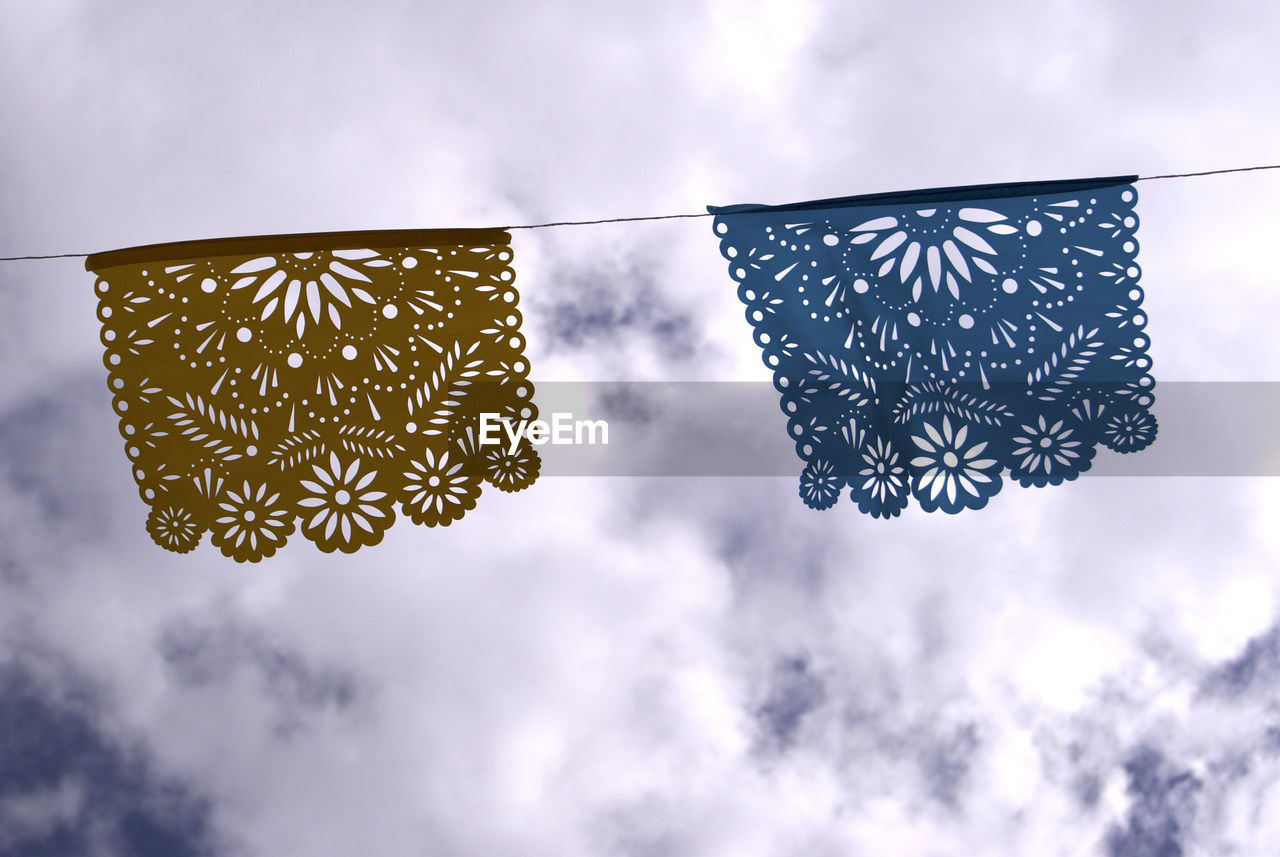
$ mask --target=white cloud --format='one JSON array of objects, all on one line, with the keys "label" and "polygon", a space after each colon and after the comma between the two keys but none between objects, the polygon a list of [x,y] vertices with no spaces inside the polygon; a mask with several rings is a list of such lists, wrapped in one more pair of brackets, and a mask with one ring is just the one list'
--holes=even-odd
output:
[{"label": "white cloud", "polygon": [[[143,742],[158,764],[213,800],[213,823],[251,854],[484,854],[1097,853],[1144,803],[1125,767],[1142,745],[1159,751],[1161,784],[1187,770],[1201,783],[1179,834],[1186,851],[1277,841],[1273,691],[1227,700],[1202,693],[1202,678],[1276,623],[1274,489],[1261,481],[1092,478],[1042,491],[1008,487],[982,512],[873,522],[842,506],[818,515],[798,504],[793,479],[544,479],[523,495],[486,494],[462,522],[434,532],[400,521],[380,547],[349,557],[322,557],[300,537],[261,567],[236,568],[207,546],[182,559],[152,548],[104,393],[88,277],[71,262],[5,269],[2,497],[7,587],[0,606],[10,650],[36,644],[61,652],[105,690],[105,728]],[[6,9],[0,89],[16,117],[0,158],[14,183],[1,202],[12,252],[70,250],[218,235],[320,229],[432,226],[695,211],[705,203],[770,202],[907,187],[1231,165],[1269,157],[1275,21],[1228,6],[1219,15],[1010,4],[910,14],[898,4],[588,6],[354,7],[334,2],[288,13],[242,4],[105,13],[78,4]],[[567,306],[604,308],[603,333],[529,343],[535,379],[764,379],[708,219],[515,234],[525,331],[555,331]],[[1158,378],[1270,378],[1266,194],[1278,180],[1259,175],[1142,185],[1142,262]],[[185,628],[213,665],[208,679],[185,678],[161,643]],[[770,742],[764,706],[815,687],[791,713],[791,739]],[[350,698],[296,690],[326,676],[350,677]],[[1158,817],[1182,795],[1172,787],[1149,801]],[[674,319],[688,349],[674,350],[662,322]],[[778,664],[803,660],[807,685]],[[97,397],[69,379],[97,378]]]}]

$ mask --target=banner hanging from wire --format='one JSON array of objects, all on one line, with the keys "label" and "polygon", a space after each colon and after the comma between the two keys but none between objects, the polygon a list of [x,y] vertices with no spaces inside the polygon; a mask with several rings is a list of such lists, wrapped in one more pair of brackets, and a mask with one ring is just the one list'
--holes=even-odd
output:
[{"label": "banner hanging from wire", "polygon": [[713,207],[714,228],[766,365],[771,370],[797,453],[805,464],[798,489],[804,503],[819,510],[834,505],[845,488],[860,510],[875,517],[896,517],[913,498],[926,511],[956,512],[981,508],[1002,488],[1002,473],[1024,486],[1060,484],[1089,469],[1099,443],[1125,454],[1151,444],[1157,431],[1138,265],[1134,177],[950,188],[824,200],[786,205]]},{"label": "banner hanging from wire", "polygon": [[160,245],[91,255],[85,266],[99,276],[96,286],[109,386],[141,499],[151,507],[146,529],[160,546],[180,553],[193,549],[205,531],[225,555],[244,562],[274,555],[296,528],[324,551],[350,552],[379,542],[394,520],[394,505],[415,524],[448,525],[476,506],[484,482],[506,492],[526,488],[539,476],[539,455],[526,444],[479,446],[479,414],[490,413],[521,420],[535,417],[508,233],[496,229],[284,235]]}]

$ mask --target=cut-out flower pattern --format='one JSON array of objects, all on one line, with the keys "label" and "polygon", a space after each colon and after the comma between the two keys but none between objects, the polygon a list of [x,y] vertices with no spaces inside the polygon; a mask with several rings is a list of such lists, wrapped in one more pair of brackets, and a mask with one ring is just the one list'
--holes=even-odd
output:
[{"label": "cut-out flower pattern", "polygon": [[1150,444],[1156,435],[1157,425],[1155,418],[1148,411],[1122,411],[1111,416],[1106,422],[1102,431],[1102,437],[1105,444],[1114,451],[1122,453],[1129,453],[1142,450]]},{"label": "cut-out flower pattern", "polygon": [[506,446],[489,446],[483,457],[484,479],[505,493],[522,490],[536,479],[540,471],[541,462],[538,453],[526,442],[521,442],[514,453]]},{"label": "cut-out flower pattern", "polygon": [[379,255],[367,249],[323,254],[306,252],[257,257],[234,268],[230,273],[239,277],[232,285],[232,290],[256,287],[253,303],[261,305],[261,319],[266,320],[277,316],[286,324],[295,323],[298,338],[303,336],[309,319],[315,324],[327,319],[338,330],[342,324],[342,308],[352,308],[354,299],[370,305],[376,302],[365,286],[372,283],[371,279],[347,262],[376,265]]},{"label": "cut-out flower pattern", "polygon": [[404,513],[416,523],[429,526],[448,525],[475,507],[481,491],[478,477],[465,466],[465,460],[455,456],[451,459],[448,451],[438,454],[428,447],[421,460],[412,460],[410,468],[403,473],[404,483],[400,493],[401,507]]},{"label": "cut-out flower pattern", "polygon": [[837,501],[845,479],[836,475],[834,467],[829,461],[815,460],[807,465],[800,477],[799,494],[807,506],[816,509],[828,509]]},{"label": "cut-out flower pattern", "polygon": [[860,452],[860,466],[851,482],[851,496],[857,503],[860,510],[873,516],[887,518],[899,515],[908,502],[909,492],[906,468],[899,452],[895,450],[891,441],[875,438],[874,442],[868,440]]},{"label": "cut-out flower pattern", "polygon": [[297,502],[303,514],[303,533],[323,550],[353,552],[362,546],[377,544],[393,521],[392,497],[374,486],[377,470],[362,471],[362,460],[358,457],[345,466],[336,453],[331,453],[327,465],[312,465],[316,481],[304,480],[299,484],[308,494]]},{"label": "cut-out flower pattern", "polygon": [[922,507],[929,511],[936,509],[952,512],[965,508],[977,509],[985,506],[989,498],[1001,489],[1000,464],[995,458],[983,457],[989,445],[987,441],[969,442],[970,425],[962,424],[954,431],[949,417],[943,416],[940,428],[929,422],[924,422],[924,436],[912,435],[918,453],[910,462],[913,472],[914,492]]},{"label": "cut-out flower pattern", "polygon": [[1051,421],[1041,414],[1032,425],[1020,425],[1020,431],[1012,437],[1013,447],[1010,452],[1013,464],[1009,475],[1024,486],[1058,485],[1064,481],[1074,479],[1081,473],[1089,469],[1095,450],[1094,444],[1083,440],[1077,425],[1068,425],[1064,418]]},{"label": "cut-out flower pattern", "polygon": [[238,489],[227,489],[217,500],[218,515],[211,526],[211,541],[224,555],[240,561],[253,561],[272,556],[295,529],[294,511],[282,503],[280,492],[269,492],[265,483],[255,488],[247,481]]},{"label": "cut-out flower pattern", "polygon": [[180,553],[190,552],[199,542],[202,531],[189,511],[174,505],[154,506],[147,517],[146,528],[155,543],[168,550]]},{"label": "cut-out flower pattern", "polygon": [[875,218],[852,227],[852,244],[871,244],[870,262],[879,262],[878,277],[894,276],[901,284],[912,283],[912,299],[919,302],[926,282],[936,294],[944,284],[954,298],[959,299],[961,281],[968,283],[974,280],[973,267],[993,276],[997,270],[988,259],[997,255],[997,249],[979,232],[987,232],[991,237],[1015,234],[1018,229],[1008,223],[1005,215],[983,208],[961,208],[957,213],[931,207]]}]

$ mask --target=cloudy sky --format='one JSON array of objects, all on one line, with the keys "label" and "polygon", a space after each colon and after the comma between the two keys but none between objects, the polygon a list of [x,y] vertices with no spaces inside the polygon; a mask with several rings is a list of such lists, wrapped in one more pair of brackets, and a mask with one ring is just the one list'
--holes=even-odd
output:
[{"label": "cloudy sky", "polygon": [[[1043,491],[1010,486],[983,511],[871,521],[846,502],[823,514],[802,507],[790,478],[546,477],[521,495],[489,491],[461,523],[436,531],[399,522],[380,546],[349,556],[325,556],[301,538],[258,566],[237,566],[207,544],[182,557],[151,544],[106,389],[92,284],[79,259],[0,263],[0,848],[2,855],[714,855],[1252,855],[1280,850],[1280,486],[1273,477],[1098,476]],[[1277,162],[1280,12],[1257,4],[907,4],[891,2],[471,3],[366,2],[157,4],[14,0],[0,6],[0,255],[97,251],[161,241],[314,230],[473,226],[700,211],[707,203],[776,202],[942,185],[1186,171]],[[513,246],[534,381],[767,381],[707,219],[515,232]],[[1143,281],[1158,382],[1280,381],[1271,319],[1280,311],[1272,258],[1280,172],[1139,184]],[[1247,395],[1198,442],[1226,449],[1251,414]],[[1163,433],[1180,425],[1156,400]]]}]

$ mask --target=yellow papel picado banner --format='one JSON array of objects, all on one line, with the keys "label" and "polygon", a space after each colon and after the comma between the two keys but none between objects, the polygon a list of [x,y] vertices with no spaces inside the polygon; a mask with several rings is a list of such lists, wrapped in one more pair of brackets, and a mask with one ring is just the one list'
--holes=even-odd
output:
[{"label": "yellow papel picado banner", "polygon": [[478,444],[479,414],[494,413],[515,419],[535,418],[508,232],[496,229],[387,231],[265,236],[156,245],[91,255],[85,266],[95,273],[108,381],[134,477],[150,510],[146,528],[158,544],[172,551],[189,552],[208,530],[212,543],[235,560],[254,561],[273,555],[297,529],[323,550],[351,552],[379,542],[399,511],[418,525],[448,525],[475,507],[485,482],[503,491],[521,490],[538,478],[540,459],[526,441],[517,447]]}]

